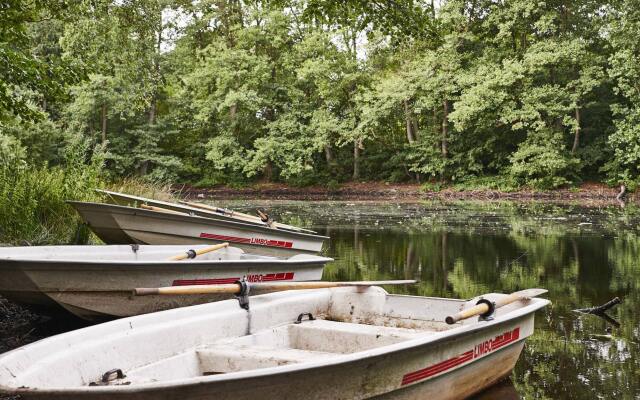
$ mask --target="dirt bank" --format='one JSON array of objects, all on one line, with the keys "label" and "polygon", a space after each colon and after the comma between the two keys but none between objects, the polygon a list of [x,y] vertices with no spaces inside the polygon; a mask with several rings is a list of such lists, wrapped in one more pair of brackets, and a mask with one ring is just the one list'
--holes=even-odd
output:
[{"label": "dirt bank", "polygon": [[[221,186],[210,188],[198,188],[187,185],[176,185],[175,189],[179,190],[182,195],[190,198],[211,199],[233,199],[237,198],[248,199],[301,200],[390,200],[413,201],[441,199],[442,200],[500,200],[523,201],[578,202],[593,204],[607,203],[618,204],[615,196],[619,193],[619,188],[611,188],[603,184],[588,183],[576,188],[551,190],[547,191],[523,190],[512,192],[502,192],[494,190],[473,190],[461,191],[449,188],[438,191],[425,191],[419,184],[388,184],[377,182],[348,183],[333,189],[321,186],[299,187],[271,183],[265,184],[258,184],[242,188],[233,188],[225,186]],[[626,195],[625,201],[633,203],[636,199],[635,192]]]}]

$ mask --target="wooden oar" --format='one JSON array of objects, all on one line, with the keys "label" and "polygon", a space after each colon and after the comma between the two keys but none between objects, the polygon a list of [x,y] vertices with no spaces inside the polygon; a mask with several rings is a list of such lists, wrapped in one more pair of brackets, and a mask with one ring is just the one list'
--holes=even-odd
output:
[{"label": "wooden oar", "polygon": [[97,192],[104,194],[110,197],[115,204],[123,204],[128,205],[132,202],[143,204],[147,206],[156,207],[164,210],[168,210],[176,212],[181,212],[187,215],[191,214],[208,218],[209,215],[216,215],[217,213],[201,209],[178,204],[136,196],[115,192],[108,191],[104,190],[96,189]]},{"label": "wooden oar", "polygon": [[[290,282],[258,283],[247,283],[251,286],[251,291],[273,291],[296,290],[344,287],[356,286],[363,287],[387,285],[416,284],[417,280],[392,280],[390,281],[365,281],[343,282],[310,281]],[[223,293],[234,294],[240,293],[241,289],[241,285],[237,283],[232,284],[206,285],[177,286],[154,288],[138,288],[134,289],[134,294],[139,296],[148,295],[179,295],[202,294],[219,294]]]},{"label": "wooden oar", "polygon": [[[180,201],[181,204],[187,205],[191,207],[215,212],[224,215],[231,217],[234,217],[247,222],[258,223],[268,225],[259,217],[235,211],[222,208],[216,207],[211,206],[200,203],[184,201]],[[277,222],[272,222],[272,226],[281,229],[291,230],[300,232],[304,232],[315,233],[314,231],[285,224]]]},{"label": "wooden oar", "polygon": [[170,214],[183,215],[188,215],[188,214],[181,212],[168,209],[154,206],[150,206],[146,204],[140,204],[140,208],[148,210],[166,213]]},{"label": "wooden oar", "polygon": [[205,204],[193,202],[184,201],[180,201],[181,204],[187,205],[191,207],[214,212],[223,215],[243,220],[248,222],[257,223],[265,223],[258,217],[252,216],[248,214],[238,212],[222,208],[211,206]]},{"label": "wooden oar", "polygon": [[192,259],[200,255],[204,254],[224,248],[229,246],[229,243],[223,243],[204,248],[196,250],[189,250],[186,252],[172,257],[167,260],[173,261],[177,261],[187,259]]},{"label": "wooden oar", "polygon": [[[499,308],[520,300],[528,300],[532,298],[548,292],[546,289],[541,289],[533,288],[515,292],[501,299],[495,301],[495,309]],[[467,319],[471,317],[485,314],[489,312],[491,308],[487,303],[481,303],[451,316],[447,316],[445,320],[447,324],[453,324],[461,320]]]},{"label": "wooden oar", "polygon": [[[117,204],[123,203],[127,204],[132,201],[145,204],[142,208],[165,212],[183,213],[183,215],[195,214],[206,218],[210,215],[223,215],[233,217],[246,222],[255,223],[266,225],[259,217],[222,208],[214,207],[199,203],[183,201],[179,201],[180,204],[173,203],[136,196],[106,190],[96,189],[97,192],[107,195]],[[297,227],[285,224],[275,223],[274,226],[281,229],[297,231],[299,232],[316,233],[312,230]],[[154,209],[146,207],[155,207]]]}]

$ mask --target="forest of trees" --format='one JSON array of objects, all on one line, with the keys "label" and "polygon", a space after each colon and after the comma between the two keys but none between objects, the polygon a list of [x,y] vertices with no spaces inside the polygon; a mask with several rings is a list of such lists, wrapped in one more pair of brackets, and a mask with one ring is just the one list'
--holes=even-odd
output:
[{"label": "forest of trees", "polygon": [[544,189],[590,181],[636,186],[640,179],[640,0],[546,0],[375,0],[9,0],[0,2],[0,162],[47,168],[62,164],[67,145],[82,140],[104,157],[104,171],[113,177],[140,176],[150,180],[208,185],[275,181],[297,185],[332,184],[353,180],[400,182],[464,183],[509,188],[526,186]]}]

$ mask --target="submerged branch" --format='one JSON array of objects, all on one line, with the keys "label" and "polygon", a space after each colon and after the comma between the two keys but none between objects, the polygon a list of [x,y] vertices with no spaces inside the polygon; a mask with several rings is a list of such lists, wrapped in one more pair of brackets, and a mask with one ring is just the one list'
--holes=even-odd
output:
[{"label": "submerged branch", "polygon": [[602,314],[609,309],[616,305],[621,303],[621,300],[617,297],[615,297],[615,298],[604,304],[600,306],[596,307],[577,309],[573,310],[573,311],[581,313],[590,314]]}]

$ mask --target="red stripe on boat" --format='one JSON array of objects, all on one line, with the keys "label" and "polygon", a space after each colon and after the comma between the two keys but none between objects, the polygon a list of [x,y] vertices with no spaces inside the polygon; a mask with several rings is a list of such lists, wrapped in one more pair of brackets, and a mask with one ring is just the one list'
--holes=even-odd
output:
[{"label": "red stripe on boat", "polygon": [[204,238],[236,243],[250,244],[257,245],[273,247],[292,248],[294,242],[290,242],[282,240],[275,240],[259,238],[246,238],[223,235],[214,234],[203,232],[200,235],[201,238]]},{"label": "red stripe on boat", "polygon": [[280,273],[262,274],[248,275],[246,279],[250,282],[263,282],[278,281],[282,281],[293,280],[294,272],[284,272]]},{"label": "red stripe on boat", "polygon": [[[199,279],[174,280],[171,286],[209,285],[222,284],[227,284],[234,283],[242,278],[239,277],[235,277],[231,278],[221,278]],[[250,274],[246,276],[247,282],[261,282],[284,281],[293,280],[295,273],[293,272],[279,272],[281,273],[259,274]]]},{"label": "red stripe on boat", "polygon": [[227,284],[234,283],[242,278],[236,277],[234,278],[223,278],[201,279],[174,280],[172,286],[176,286],[204,285]]},{"label": "red stripe on boat", "polygon": [[459,355],[422,369],[405,374],[402,379],[401,385],[407,385],[434,376],[465,363],[472,360],[483,356],[519,339],[519,327],[511,331],[506,332],[482,343],[475,345],[474,349],[470,350]]},{"label": "red stripe on boat", "polygon": [[464,363],[473,359],[473,351],[471,350],[458,356],[433,365],[429,367],[407,374],[403,378],[402,385],[406,385],[432,376],[440,373]]}]

